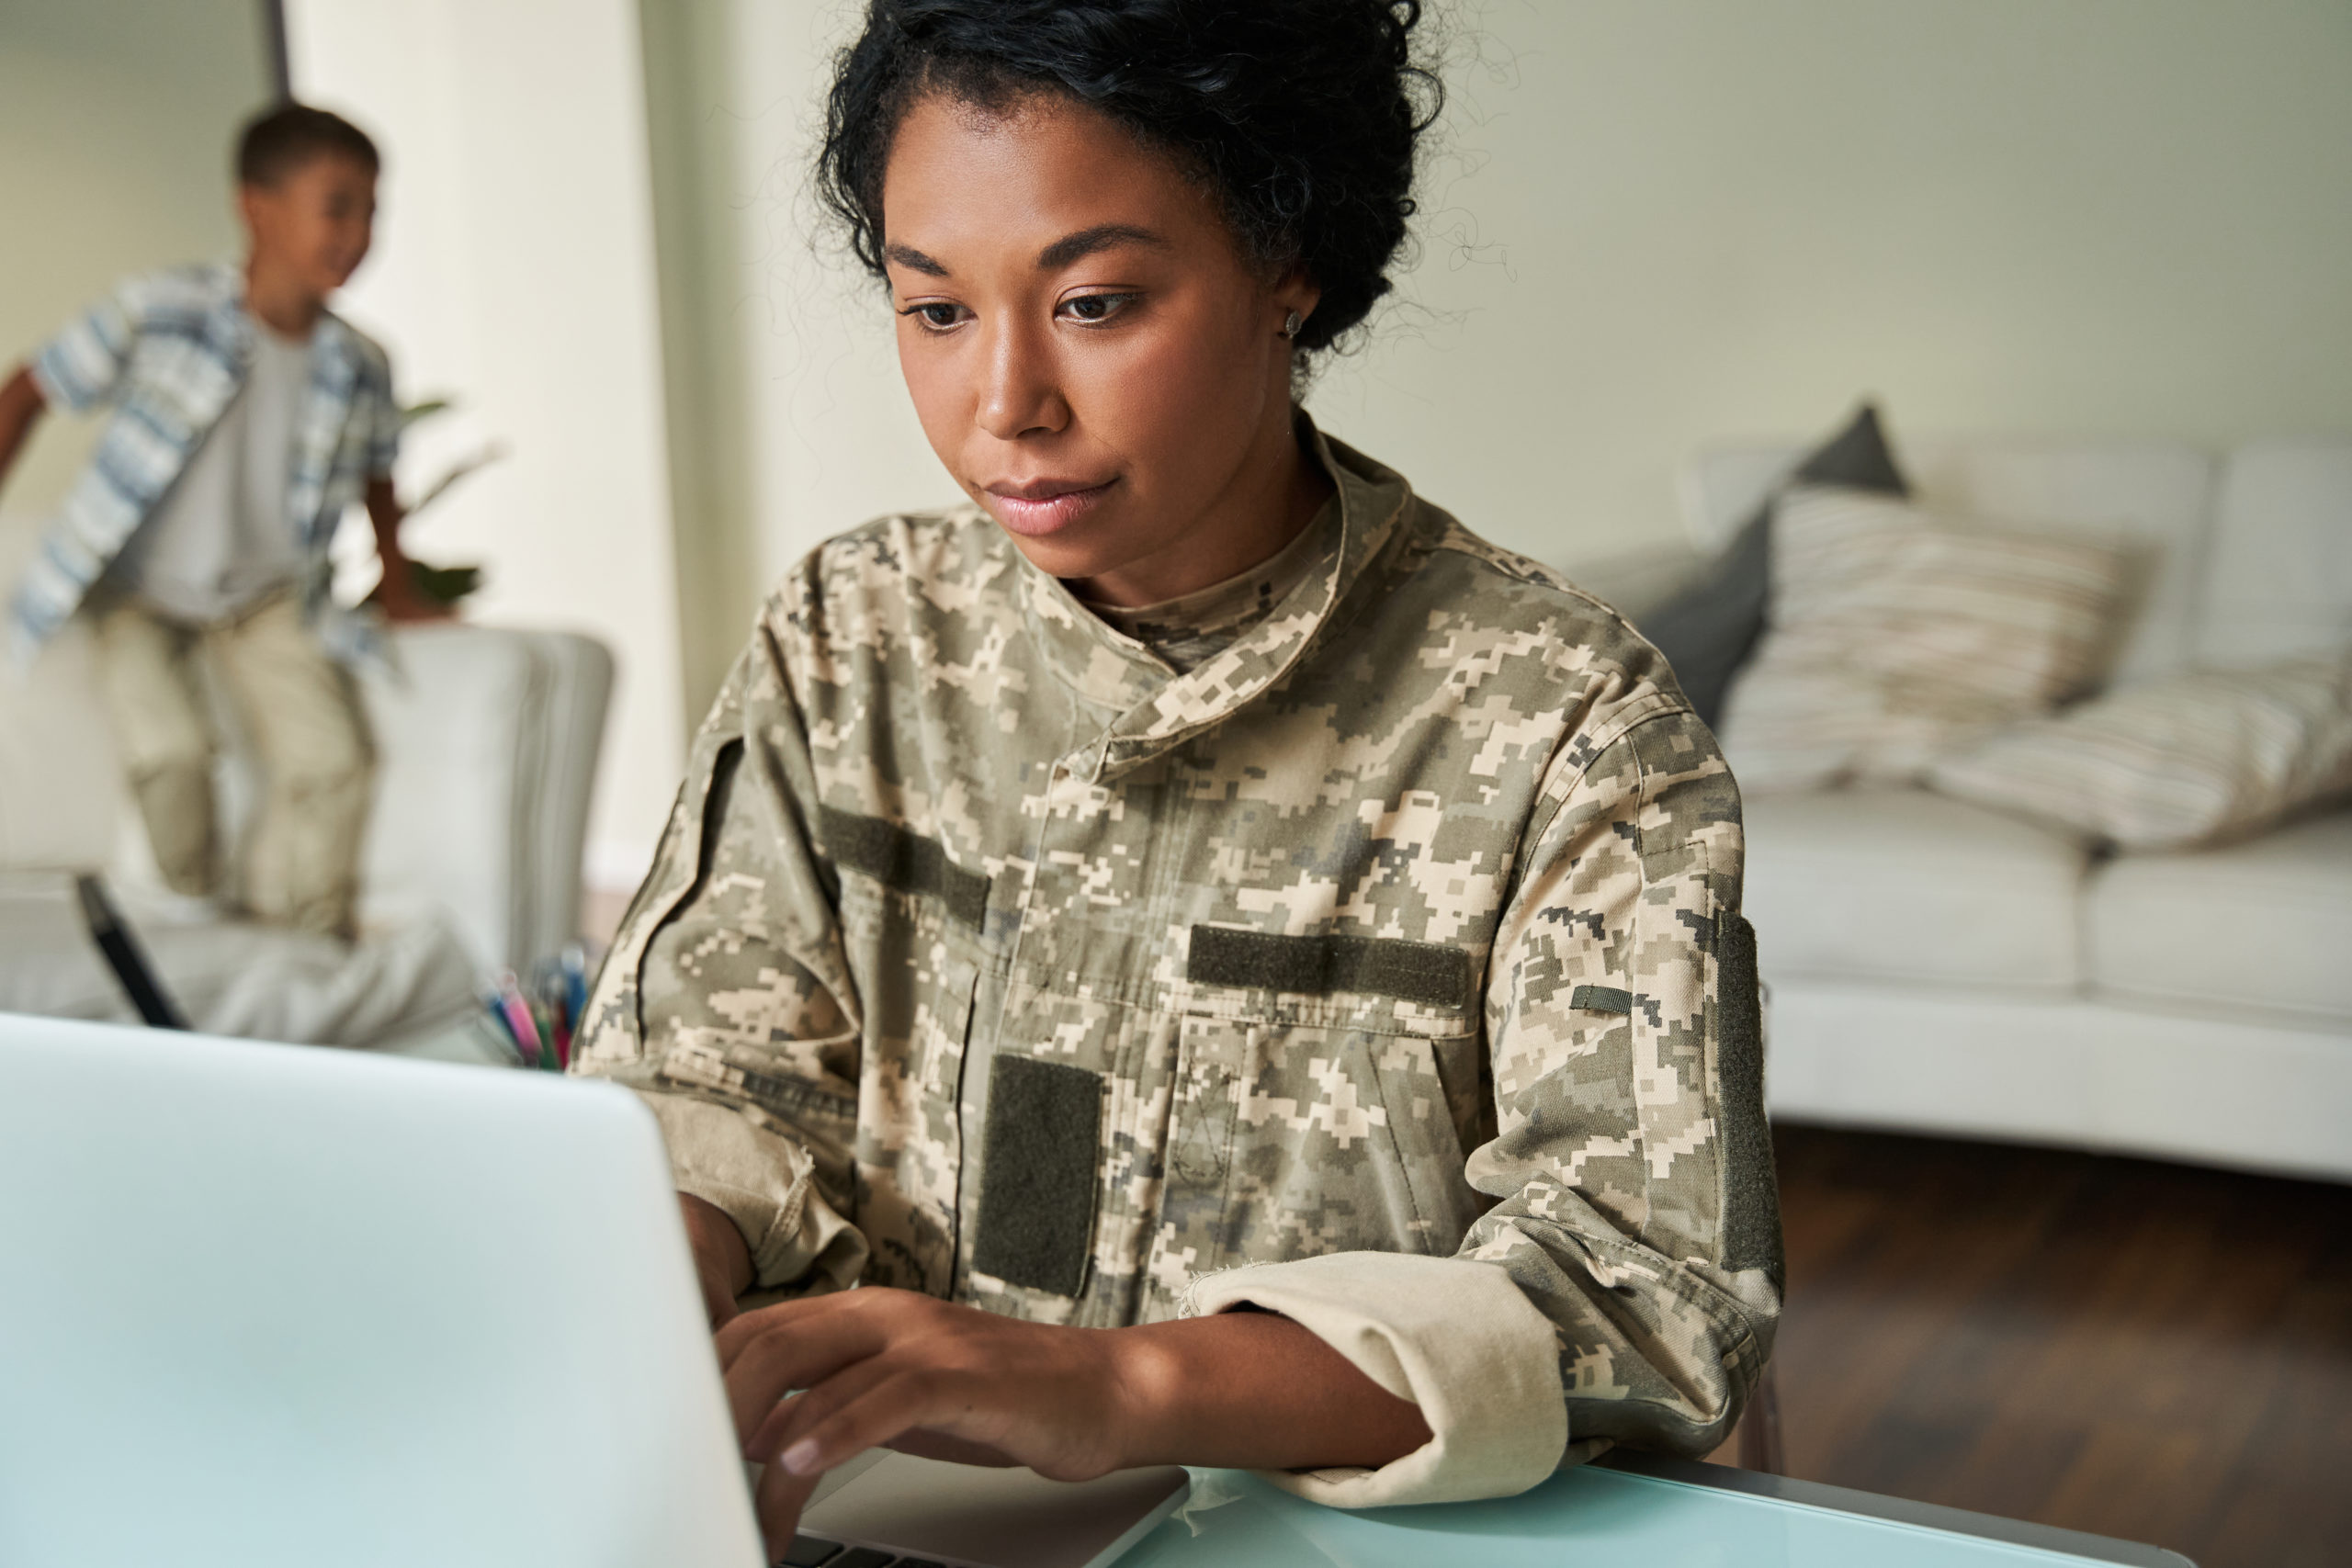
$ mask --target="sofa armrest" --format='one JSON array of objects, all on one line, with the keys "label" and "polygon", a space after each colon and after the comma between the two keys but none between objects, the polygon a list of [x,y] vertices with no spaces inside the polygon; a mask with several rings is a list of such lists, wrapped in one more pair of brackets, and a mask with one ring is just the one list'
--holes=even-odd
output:
[{"label": "sofa armrest", "polygon": [[92,647],[85,627],[77,622],[66,626],[28,672],[0,667],[0,871],[83,871],[101,869],[115,852],[120,828],[130,808],[120,761],[97,705]]},{"label": "sofa armrest", "polygon": [[613,676],[611,654],[599,643],[576,634],[429,624],[395,630],[395,670],[371,672],[361,681],[380,761],[363,870],[363,919],[394,920],[426,906],[449,916],[477,963],[486,968],[519,966],[555,951],[579,934],[582,861],[589,805]]},{"label": "sofa armrest", "polygon": [[532,633],[547,678],[544,703],[537,708],[535,775],[518,806],[523,812],[529,874],[520,881],[511,949],[518,964],[548,955],[582,935],[582,872],[590,811],[615,675],[615,660],[606,645],[583,635],[557,632]]}]

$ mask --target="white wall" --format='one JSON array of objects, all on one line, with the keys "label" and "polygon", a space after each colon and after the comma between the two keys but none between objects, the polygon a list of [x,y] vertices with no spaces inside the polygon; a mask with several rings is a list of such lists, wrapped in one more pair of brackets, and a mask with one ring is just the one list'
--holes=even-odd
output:
[{"label": "white wall", "polygon": [[495,438],[512,456],[473,478],[405,531],[408,547],[427,560],[484,562],[489,579],[471,613],[484,623],[558,626],[596,633],[616,649],[620,675],[591,822],[591,882],[631,886],[649,859],[682,767],[684,727],[638,22],[632,0],[295,0],[288,6],[292,77],[298,96],[345,113],[379,138],[386,153],[376,250],[338,306],[389,346],[403,400],[449,393],[462,411],[421,429],[401,459],[402,487],[412,492],[458,455]]},{"label": "white wall", "polygon": [[[2330,0],[1491,0],[1452,6],[1454,104],[1426,186],[1420,258],[1367,352],[1334,366],[1310,399],[1327,427],[1382,457],[1497,542],[1558,561],[1675,534],[1672,464],[1705,438],[1825,429],[1864,390],[1882,394],[1896,428],[2160,434],[2217,444],[2253,431],[2352,426],[2352,6]],[[882,510],[950,499],[898,386],[880,300],[810,252],[804,181],[826,61],[854,13],[842,0],[644,0],[649,40],[668,39],[673,75],[655,130],[658,167],[684,155],[707,184],[664,212],[665,283],[674,310],[741,357],[708,367],[737,434],[696,461],[734,478],[683,525],[711,558],[750,561],[763,582],[820,538]],[[754,579],[737,569],[701,597],[713,626],[741,628]],[[694,229],[693,267],[670,266],[681,224]],[[716,680],[706,653],[689,680]]]},{"label": "white wall", "polygon": [[[28,355],[74,312],[127,274],[229,254],[238,243],[232,204],[232,145],[240,122],[271,96],[260,6],[253,0],[6,0],[0,6],[0,375]],[[96,434],[98,421],[45,420],[0,498],[16,526],[29,526],[61,497]]]}]

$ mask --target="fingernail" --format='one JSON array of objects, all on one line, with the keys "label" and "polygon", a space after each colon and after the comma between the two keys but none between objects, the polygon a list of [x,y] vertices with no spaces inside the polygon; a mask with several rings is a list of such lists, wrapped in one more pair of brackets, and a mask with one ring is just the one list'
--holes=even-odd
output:
[{"label": "fingernail", "polygon": [[805,1475],[816,1470],[819,1454],[818,1446],[813,1439],[804,1438],[786,1449],[780,1457],[780,1462],[786,1471],[796,1475]]}]

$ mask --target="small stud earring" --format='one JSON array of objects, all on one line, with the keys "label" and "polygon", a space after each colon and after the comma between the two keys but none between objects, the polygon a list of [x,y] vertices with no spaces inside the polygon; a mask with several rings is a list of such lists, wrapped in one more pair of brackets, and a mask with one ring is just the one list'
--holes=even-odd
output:
[{"label": "small stud earring", "polygon": [[1292,310],[1286,315],[1279,334],[1287,339],[1295,339],[1303,324],[1303,318],[1297,310]]}]

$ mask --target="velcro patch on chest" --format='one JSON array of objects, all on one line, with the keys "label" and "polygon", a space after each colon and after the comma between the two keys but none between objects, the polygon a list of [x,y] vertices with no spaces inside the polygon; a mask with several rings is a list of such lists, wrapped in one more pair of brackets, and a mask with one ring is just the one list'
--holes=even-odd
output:
[{"label": "velcro patch on chest", "polygon": [[820,831],[826,850],[841,867],[870,876],[894,891],[913,896],[940,897],[952,918],[977,931],[984,922],[990,879],[953,863],[939,842],[882,819],[823,806],[820,809]]},{"label": "velcro patch on chest", "polygon": [[1282,935],[1195,924],[1192,929],[1186,978],[1197,983],[1254,987],[1307,995],[1349,991],[1386,996],[1430,1006],[1461,1006],[1469,1000],[1472,980],[1470,953],[1461,949],[1441,944],[1332,935]]},{"label": "velcro patch on chest", "polygon": [[1093,1071],[1019,1055],[1000,1055],[990,1068],[980,1201],[972,1267],[1013,1284],[1074,1297],[1083,1286],[1096,1207],[1103,1078]]}]

